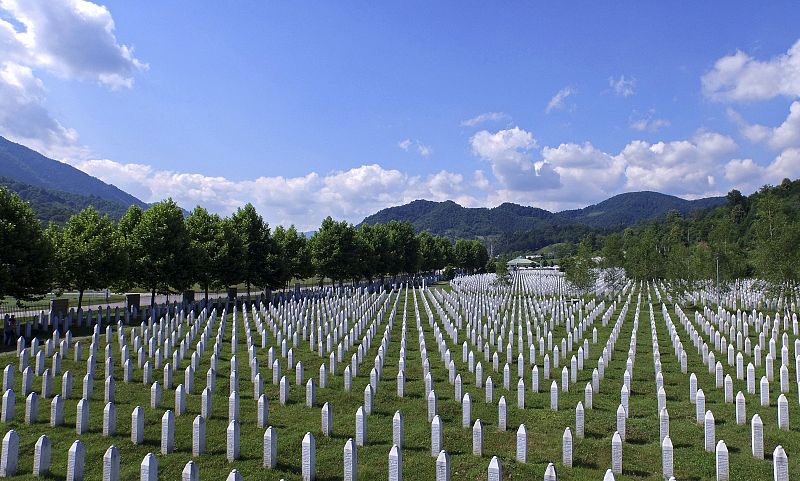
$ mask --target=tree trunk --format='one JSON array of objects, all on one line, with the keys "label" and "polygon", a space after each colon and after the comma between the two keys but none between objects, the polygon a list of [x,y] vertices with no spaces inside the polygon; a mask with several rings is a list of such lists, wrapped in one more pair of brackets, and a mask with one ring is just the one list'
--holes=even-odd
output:
[{"label": "tree trunk", "polygon": [[155,287],[153,287],[151,293],[151,300],[150,307],[151,305],[151,310],[153,310],[155,306],[155,299],[156,291]]},{"label": "tree trunk", "polygon": [[207,308],[209,301],[209,285],[206,283],[204,287],[205,297],[205,305]]},{"label": "tree trunk", "polygon": [[83,294],[84,294],[84,290],[83,288],[79,288],[79,294],[78,298],[77,309],[79,310],[81,309]]}]

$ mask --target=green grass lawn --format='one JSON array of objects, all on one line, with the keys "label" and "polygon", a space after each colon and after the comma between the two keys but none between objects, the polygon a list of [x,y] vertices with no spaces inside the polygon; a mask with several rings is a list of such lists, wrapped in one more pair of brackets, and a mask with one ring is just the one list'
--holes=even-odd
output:
[{"label": "green grass lawn", "polygon": [[[472,456],[472,429],[461,428],[461,405],[448,381],[448,372],[438,352],[419,290],[392,294],[388,307],[400,296],[381,383],[368,422],[368,446],[358,448],[359,480],[387,479],[389,450],[392,444],[392,415],[399,409],[405,417],[405,443],[403,449],[403,473],[406,480],[435,480],[435,459],[430,452],[430,435],[414,305],[417,298],[443,429],[444,448],[451,456],[452,479],[486,479],[490,457],[496,454],[502,462],[505,479],[541,479],[548,462],[554,463],[562,480],[599,480],[611,463],[611,441],[630,339],[633,333],[636,299],[634,295],[599,392],[594,394],[594,409],[586,411],[586,438],[573,440],[574,467],[561,466],[561,437],[567,425],[574,431],[574,408],[584,397],[584,390],[622,307],[621,303],[605,328],[597,318],[598,344],[591,344],[591,328],[586,333],[591,345],[589,359],[569,393],[559,392],[559,412],[550,411],[549,380],[540,379],[540,394],[530,392],[530,370],[526,370],[526,408],[516,408],[516,363],[512,367],[511,391],[503,389],[502,367],[506,353],[501,353],[501,372],[496,374],[480,354],[486,376],[491,375],[495,387],[494,404],[484,403],[484,390],[475,387],[474,377],[461,360],[461,348],[445,337],[458,370],[473,401],[473,420],[480,418],[484,426],[484,457]],[[278,432],[278,466],[274,471],[262,468],[263,430],[256,426],[256,405],[249,376],[244,326],[240,315],[237,353],[240,366],[241,428],[241,459],[229,464],[225,458],[231,318],[223,345],[211,418],[207,420],[207,454],[197,458],[201,479],[224,479],[233,467],[241,471],[246,480],[300,480],[301,441],[306,431],[314,433],[317,443],[317,479],[330,480],[342,478],[343,448],[348,437],[355,437],[355,416],[387,323],[384,318],[349,393],[343,390],[343,362],[325,390],[318,388],[314,408],[305,407],[305,386],[294,385],[294,370],[282,363],[282,371],[291,382],[290,404],[282,407],[255,328],[251,322],[269,405],[269,422]],[[112,443],[121,451],[121,480],[137,480],[141,461],[148,452],[157,453],[160,480],[176,480],[191,457],[192,421],[200,412],[200,397],[213,348],[215,329],[195,377],[195,393],[187,396],[189,413],[176,417],[175,453],[160,455],[161,417],[166,409],[174,409],[174,387],[183,381],[183,370],[191,361],[187,358],[174,376],[173,390],[164,390],[161,409],[150,409],[150,389],[142,384],[142,372],[134,368],[134,383],[124,384],[118,346],[114,340],[117,420],[117,434],[109,439],[102,436],[104,334],[99,345],[94,394],[91,404],[91,432],[78,436],[75,432],[76,405],[82,389],[81,381],[85,372],[88,343],[84,341],[84,362],[74,364],[72,347],[61,365],[73,373],[73,396],[66,403],[64,426],[50,428],[50,400],[39,399],[39,421],[31,426],[24,424],[25,400],[17,394],[15,421],[2,427],[4,432],[13,427],[20,435],[19,479],[31,479],[34,445],[39,436],[47,433],[53,444],[50,479],[65,479],[68,448],[79,437],[86,446],[86,480],[102,480],[102,455]],[[775,401],[779,390],[777,382],[771,384],[773,407],[760,408],[757,395],[747,395],[747,426],[735,425],[734,404],[724,404],[723,390],[718,390],[671,307],[670,312],[688,354],[689,372],[695,372],[716,420],[717,440],[724,439],[730,452],[730,473],[733,480],[771,480],[771,460],[757,461],[750,454],[749,418],[758,411],[764,422],[765,453],[770,457],[775,446],[782,443],[789,457],[791,476],[797,477],[800,439],[795,428],[800,422],[795,383],[790,394],[790,433],[777,430]],[[661,454],[647,293],[643,291],[628,423],[622,474],[617,480],[661,480]],[[694,405],[688,402],[689,376],[681,373],[658,304],[653,305],[670,416],[670,432],[675,448],[675,475],[678,480],[709,480],[715,478],[714,455],[703,450],[703,430],[694,423]],[[404,305],[407,301],[406,397],[395,396]],[[295,351],[305,367],[305,378],[317,378],[320,364],[328,360],[310,352],[302,337]],[[145,444],[136,446],[130,442],[130,413],[137,404],[145,408]],[[522,422],[528,427],[528,464],[515,462],[516,429]],[[321,407],[327,400],[334,409],[333,437],[327,438],[321,435]],[[508,431],[498,433],[497,402],[504,395],[508,405]],[[17,360],[13,352],[0,355],[0,365],[15,365],[15,392],[21,393],[21,374],[16,370]],[[553,340],[559,342],[565,333],[564,324],[553,329]],[[61,375],[53,381],[53,393],[61,393]],[[734,392],[746,391],[744,381],[734,381]],[[36,377],[33,387],[39,392],[42,380]],[[153,378],[161,381],[164,373],[157,369]],[[790,379],[795,379],[794,363],[790,363]],[[552,372],[560,384],[560,368]],[[723,361],[727,373],[736,371]],[[355,347],[344,358],[348,364]],[[542,353],[536,353],[541,366]]]}]

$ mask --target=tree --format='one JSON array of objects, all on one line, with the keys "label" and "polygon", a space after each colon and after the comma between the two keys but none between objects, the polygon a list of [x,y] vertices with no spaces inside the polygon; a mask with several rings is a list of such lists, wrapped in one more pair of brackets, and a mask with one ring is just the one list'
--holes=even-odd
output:
[{"label": "tree", "polygon": [[587,292],[594,287],[597,275],[594,269],[595,265],[593,258],[592,247],[592,240],[586,236],[580,244],[576,254],[563,260],[562,264],[565,274],[565,278],[583,292]]},{"label": "tree", "polygon": [[286,229],[282,226],[276,227],[273,233],[273,238],[276,244],[279,254],[278,277],[282,286],[288,286],[289,282],[294,278],[302,279],[309,276],[309,270],[310,260],[307,255],[307,240],[303,235],[298,233],[294,225]]},{"label": "tree", "polygon": [[754,224],[755,236],[753,248],[753,256],[755,268],[761,278],[775,284],[788,280],[794,280],[798,278],[800,257],[797,246],[800,241],[800,223],[794,220],[790,220],[786,213],[786,203],[773,191],[769,191],[759,198],[756,205],[756,219]]},{"label": "tree", "polygon": [[189,214],[185,221],[191,253],[192,278],[203,288],[206,305],[208,303],[210,286],[218,284],[221,278],[220,266],[224,252],[224,244],[225,240],[223,222],[219,215],[209,213],[205,208],[198,206]]},{"label": "tree", "polygon": [[651,223],[637,233],[632,229],[627,229],[624,234],[625,256],[625,270],[628,276],[641,280],[650,280],[662,277],[664,260],[663,255],[658,249],[658,233],[655,224]]},{"label": "tree", "polygon": [[53,245],[58,284],[62,287],[78,290],[77,308],[81,309],[84,290],[107,288],[124,272],[123,260],[124,252],[123,244],[115,235],[115,227],[106,215],[102,216],[91,206],[68,218],[62,230],[52,226],[47,231]]},{"label": "tree", "polygon": [[623,267],[625,263],[625,258],[623,238],[622,234],[618,233],[612,233],[605,237],[601,253],[602,259],[601,266],[604,270],[604,279],[612,289],[617,289],[621,288],[625,278],[625,272]]},{"label": "tree", "polygon": [[48,291],[53,273],[51,266],[53,255],[52,247],[45,235],[39,222],[30,206],[13,193],[2,187],[0,191],[0,259],[0,298],[7,296],[15,298],[17,302],[36,299]]},{"label": "tree", "polygon": [[424,272],[430,272],[436,269],[438,253],[436,239],[428,232],[422,232],[417,237],[417,241],[419,248],[419,269]]},{"label": "tree", "polygon": [[[188,288],[191,283],[190,240],[183,218],[183,212],[171,198],[154,204],[147,210],[141,213],[139,220],[126,235],[124,241],[131,260],[129,273],[132,281],[151,291],[151,306],[155,305],[156,292],[169,293],[172,288],[178,291]],[[128,213],[123,218],[126,228],[134,223],[138,215],[135,210]]]},{"label": "tree", "polygon": [[335,284],[338,280],[340,286],[344,279],[353,278],[353,266],[357,266],[358,255],[356,248],[357,244],[354,227],[345,221],[336,222],[329,215],[323,221],[319,229],[311,239],[311,255],[312,263],[320,279],[320,287],[326,277],[331,279]]},{"label": "tree", "polygon": [[245,277],[245,264],[244,241],[242,237],[239,233],[236,226],[231,218],[224,218],[222,221],[222,252],[220,253],[219,278],[219,282],[221,286],[228,287],[234,286],[242,282]]},{"label": "tree", "polygon": [[443,236],[435,236],[436,254],[436,258],[434,266],[434,269],[441,270],[453,262],[453,245],[447,237]]},{"label": "tree", "polygon": [[388,230],[392,261],[389,266],[389,274],[395,276],[400,273],[413,274],[417,272],[419,259],[419,249],[417,239],[411,222],[401,222],[393,220],[386,224]]},{"label": "tree", "polygon": [[478,270],[483,270],[487,264],[489,260],[488,252],[484,244],[478,240],[473,240],[470,245],[472,266],[473,273]]},{"label": "tree", "polygon": [[274,289],[282,285],[277,273],[278,267],[278,253],[276,244],[270,235],[269,227],[250,202],[243,207],[238,209],[232,216],[231,220],[237,233],[241,238],[243,248],[244,276],[242,280],[245,284],[249,300],[251,286]]},{"label": "tree", "polygon": [[382,275],[386,272],[381,269],[381,264],[382,254],[378,249],[383,247],[374,241],[377,241],[376,230],[377,226],[374,227],[368,224],[362,224],[360,228],[355,231],[358,256],[357,261],[360,271],[360,276],[366,279],[371,283],[376,276]]},{"label": "tree", "polygon": [[466,271],[470,269],[473,263],[472,256],[471,241],[464,239],[460,239],[455,242],[454,253],[455,266]]},{"label": "tree", "polygon": [[[369,256],[372,262],[372,266],[366,268],[372,275],[380,278],[382,285],[386,276],[390,271],[390,267],[393,262],[390,237],[388,227],[383,224],[371,225],[363,223],[359,229],[359,236],[369,244],[370,248]],[[370,279],[369,274],[365,278]]]}]

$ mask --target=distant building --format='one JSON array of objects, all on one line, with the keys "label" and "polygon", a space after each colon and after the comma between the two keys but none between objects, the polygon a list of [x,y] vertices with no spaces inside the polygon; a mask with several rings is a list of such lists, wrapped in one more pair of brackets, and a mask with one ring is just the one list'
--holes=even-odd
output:
[{"label": "distant building", "polygon": [[529,268],[534,265],[534,261],[524,257],[518,257],[513,259],[506,264],[510,269],[515,270],[522,268]]}]

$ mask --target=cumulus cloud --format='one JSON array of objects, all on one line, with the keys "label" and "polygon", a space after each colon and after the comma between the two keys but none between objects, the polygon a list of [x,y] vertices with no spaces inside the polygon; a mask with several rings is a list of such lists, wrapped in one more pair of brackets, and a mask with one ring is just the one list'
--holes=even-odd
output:
[{"label": "cumulus cloud", "polygon": [[572,95],[576,93],[576,90],[569,86],[567,86],[558,91],[550,100],[547,105],[545,109],[545,113],[549,113],[555,109],[560,109],[564,107],[564,103],[567,98]]},{"label": "cumulus cloud", "polygon": [[412,141],[409,139],[405,139],[398,142],[397,145],[399,148],[405,151],[408,151],[409,147],[412,145]]},{"label": "cumulus cloud", "polygon": [[9,22],[5,22],[3,38],[8,36],[10,26],[16,40],[17,60],[30,66],[47,70],[63,77],[95,81],[112,88],[132,87],[135,72],[146,69],[147,65],[135,57],[132,48],[117,41],[114,32],[115,24],[107,7],[83,0],[0,0],[0,7],[26,28],[18,33]]},{"label": "cumulus cloud", "polygon": [[788,148],[782,152],[768,165],[763,166],[750,159],[734,159],[728,162],[723,169],[726,180],[741,189],[754,190],[763,185],[768,184],[775,185],[785,178],[796,178],[800,173],[800,148]]},{"label": "cumulus cloud", "polygon": [[730,119],[737,124],[743,136],[754,142],[764,142],[770,147],[777,150],[793,147],[800,147],[800,101],[793,101],[789,108],[789,114],[782,124],[775,128],[757,124],[749,124],[739,113],[734,110],[729,108],[727,112]]},{"label": "cumulus cloud", "polygon": [[627,97],[631,96],[635,94],[635,89],[637,80],[634,78],[626,79],[624,75],[621,75],[619,78],[609,77],[609,85],[618,96]]},{"label": "cumulus cloud", "polygon": [[693,139],[667,142],[660,142],[653,144],[640,140],[629,143],[619,154],[626,165],[626,187],[632,189],[646,189],[685,195],[701,195],[715,189],[718,172],[727,157],[738,149],[737,145],[732,138],[718,133],[700,132]]},{"label": "cumulus cloud", "polygon": [[132,87],[137,72],[147,69],[147,65],[136,58],[131,47],[119,43],[114,34],[114,23],[110,13],[105,7],[83,0],[0,0],[0,95],[0,134],[54,157],[68,159],[86,158],[89,150],[79,144],[77,132],[62,125],[46,108],[45,88],[38,74],[47,73],[70,79],[93,81],[112,89]]},{"label": "cumulus cloud", "polygon": [[758,60],[744,52],[738,51],[731,55],[724,56],[716,61],[712,69],[702,76],[702,86],[705,94],[713,99],[721,101],[746,101],[770,99],[779,96],[795,97],[800,96],[800,39],[787,52],[767,60]]},{"label": "cumulus cloud", "polygon": [[556,192],[549,192],[544,194],[553,201],[568,201],[570,206],[592,202],[616,194],[624,184],[625,178],[625,167],[624,160],[618,156],[613,156],[598,149],[587,141],[583,144],[565,143],[555,147],[545,147],[542,152],[543,159],[553,166],[554,170],[559,176],[562,187]]},{"label": "cumulus cloud", "polygon": [[470,142],[474,154],[491,164],[493,174],[499,181],[503,187],[512,190],[532,190],[549,189],[558,187],[559,183],[558,175],[547,161],[534,161],[532,151],[536,148],[537,143],[532,134],[518,127],[491,133],[484,130],[473,135]]},{"label": "cumulus cloud", "polygon": [[13,62],[5,62],[0,67],[0,133],[39,150],[44,150],[64,156],[73,156],[81,152],[81,148],[76,146],[77,134],[74,130],[64,127],[58,120],[54,118],[44,106],[44,86],[40,79],[36,78],[30,68]]},{"label": "cumulus cloud", "polygon": [[509,120],[510,116],[502,112],[486,112],[488,113],[483,113],[469,119],[462,121],[460,125],[467,127],[474,127],[487,122],[494,122],[498,121]]},{"label": "cumulus cloud", "polygon": [[78,162],[76,166],[90,174],[127,191],[147,202],[153,202],[170,197],[186,208],[200,204],[212,211],[228,215],[247,202],[252,202],[271,224],[295,224],[304,231],[318,227],[320,221],[327,215],[356,222],[382,208],[405,203],[421,198],[440,201],[451,199],[463,205],[477,206],[483,201],[473,196],[473,189],[465,182],[464,175],[443,170],[427,176],[415,176],[393,169],[387,169],[377,164],[364,165],[323,175],[313,172],[298,177],[264,176],[249,180],[235,181],[219,176],[161,170],[142,164],[126,164],[104,159]]}]

